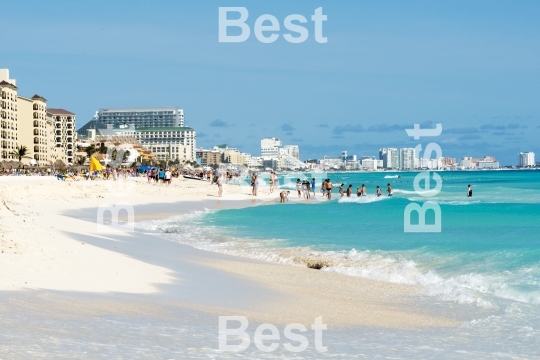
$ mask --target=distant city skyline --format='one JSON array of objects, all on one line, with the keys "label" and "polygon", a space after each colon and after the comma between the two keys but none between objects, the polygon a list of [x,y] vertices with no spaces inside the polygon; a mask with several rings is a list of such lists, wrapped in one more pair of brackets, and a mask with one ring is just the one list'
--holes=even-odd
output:
[{"label": "distant city skyline", "polygon": [[[317,3],[328,17],[324,24],[324,35],[329,41],[321,45],[313,37],[313,23],[306,24],[311,36],[302,44],[291,44],[281,38],[271,44],[263,44],[253,37],[242,43],[218,43],[218,7],[231,5],[220,1],[147,3],[87,1],[67,3],[53,0],[32,4],[13,2],[3,3],[0,20],[11,35],[3,38],[0,68],[9,68],[13,77],[38,94],[47,94],[50,108],[65,107],[77,114],[77,125],[84,125],[99,108],[160,107],[173,106],[185,110],[185,122],[197,130],[197,146],[208,147],[222,143],[258,155],[259,142],[262,137],[277,137],[285,143],[300,145],[303,159],[337,155],[347,149],[351,154],[377,156],[379,148],[404,148],[417,146],[402,129],[416,123],[443,123],[443,134],[436,139],[446,157],[494,156],[504,165],[517,165],[519,152],[540,153],[540,68],[540,27],[536,24],[540,14],[540,3],[532,1],[494,3],[489,1],[438,3],[423,1],[386,4],[370,2],[349,3],[324,1]],[[249,10],[250,27],[261,14],[273,14],[281,21],[289,14],[297,13],[309,18],[316,5],[306,2],[259,2],[239,5]]]}]

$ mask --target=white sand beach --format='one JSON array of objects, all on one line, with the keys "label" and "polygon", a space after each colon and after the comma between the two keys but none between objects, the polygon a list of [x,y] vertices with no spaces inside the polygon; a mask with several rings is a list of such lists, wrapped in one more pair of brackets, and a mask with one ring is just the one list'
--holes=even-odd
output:
[{"label": "white sand beach", "polygon": [[[129,180],[131,189],[122,196],[107,190],[107,181],[59,181],[51,177],[0,177],[0,221],[2,230],[0,245],[0,296],[9,300],[0,307],[0,314],[34,314],[38,318],[42,316],[77,318],[110,314],[117,316],[154,316],[167,318],[172,306],[189,314],[203,314],[188,321],[191,327],[206,319],[216,319],[220,315],[242,315],[257,323],[267,322],[284,325],[295,322],[309,324],[320,315],[332,329],[362,326],[393,329],[445,328],[459,325],[461,321],[443,316],[416,306],[411,296],[420,292],[420,287],[387,283],[295,266],[258,261],[200,250],[164,239],[114,227],[98,232],[96,224],[96,208],[105,202],[127,201],[135,207],[135,221],[163,218],[196,210],[251,206],[266,201],[277,201],[277,193],[270,194],[263,189],[257,200],[240,187],[226,186],[224,198],[218,199],[215,185],[193,180],[175,179],[170,187],[148,184],[144,178]],[[209,344],[217,343],[213,337]]]}]

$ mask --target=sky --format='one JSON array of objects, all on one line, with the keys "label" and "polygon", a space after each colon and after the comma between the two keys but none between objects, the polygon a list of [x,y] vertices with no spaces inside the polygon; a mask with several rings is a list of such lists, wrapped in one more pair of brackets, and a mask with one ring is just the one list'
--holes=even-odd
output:
[{"label": "sky", "polygon": [[[0,16],[3,32],[0,48],[0,68],[9,68],[22,96],[38,94],[47,98],[49,107],[66,109],[77,114],[78,128],[88,122],[99,108],[173,106],[184,108],[186,125],[197,129],[197,147],[224,144],[259,156],[262,137],[277,137],[286,144],[299,145],[301,160],[338,154],[345,150],[358,156],[376,156],[381,147],[413,147],[434,142],[440,145],[443,155],[456,158],[494,156],[504,165],[517,165],[517,154],[522,151],[534,151],[540,161],[540,1],[349,1],[100,1],[21,1],[2,2]],[[244,43],[219,43],[218,7],[245,7],[249,14],[246,22],[252,34]],[[265,14],[275,15],[280,24],[279,38],[273,43],[261,43],[254,34],[254,25],[258,17]],[[296,44],[287,42],[284,37],[289,31],[283,27],[284,19],[293,13],[306,17],[307,40]],[[441,122],[443,130],[441,136],[416,140],[408,137],[404,129],[417,123],[429,127]],[[321,27],[327,43],[317,43],[311,17],[319,6],[328,18]],[[237,35],[240,29],[230,29],[229,35]],[[230,19],[240,16],[231,12]]]}]

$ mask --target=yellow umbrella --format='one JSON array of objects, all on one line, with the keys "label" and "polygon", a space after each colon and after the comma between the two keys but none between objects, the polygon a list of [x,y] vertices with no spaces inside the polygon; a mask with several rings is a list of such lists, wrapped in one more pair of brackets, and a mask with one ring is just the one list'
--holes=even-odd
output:
[{"label": "yellow umbrella", "polygon": [[93,156],[91,156],[90,161],[90,166],[89,170],[92,171],[99,171],[103,170],[103,167],[97,159]]}]

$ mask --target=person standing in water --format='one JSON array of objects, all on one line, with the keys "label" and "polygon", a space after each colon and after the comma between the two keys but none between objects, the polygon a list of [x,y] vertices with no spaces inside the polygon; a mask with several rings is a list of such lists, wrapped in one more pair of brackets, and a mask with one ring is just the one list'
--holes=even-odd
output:
[{"label": "person standing in water", "polygon": [[472,197],[472,185],[469,184],[468,186],[467,197]]},{"label": "person standing in water", "polygon": [[332,190],[333,186],[330,179],[327,179],[326,184],[326,188],[328,199],[329,200],[331,200]]},{"label": "person standing in water", "polygon": [[296,188],[298,195],[299,198],[303,197],[302,196],[302,184],[300,179],[297,179],[296,184]]},{"label": "person standing in water", "polygon": [[367,196],[367,190],[365,186],[365,184],[362,184],[361,192],[362,196]]},{"label": "person standing in water", "polygon": [[339,187],[339,192],[342,198],[344,195],[344,184],[342,183]]},{"label": "person standing in water", "polygon": [[312,178],[311,183],[311,189],[313,193],[313,196],[315,196],[315,186],[316,186],[315,182],[315,178]]},{"label": "person standing in water", "polygon": [[388,196],[391,197],[393,196],[393,190],[389,182],[387,185],[387,188]]},{"label": "person standing in water", "polygon": [[352,184],[350,184],[347,189],[346,192],[347,197],[351,197],[352,191]]},{"label": "person standing in water", "polygon": [[356,191],[357,197],[360,197],[362,195],[360,187],[357,187],[357,193]]},{"label": "person standing in water", "polygon": [[381,190],[379,186],[376,186],[376,195],[377,197],[382,196],[382,194]]}]

